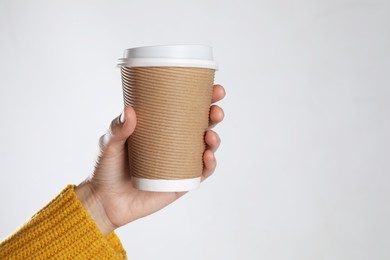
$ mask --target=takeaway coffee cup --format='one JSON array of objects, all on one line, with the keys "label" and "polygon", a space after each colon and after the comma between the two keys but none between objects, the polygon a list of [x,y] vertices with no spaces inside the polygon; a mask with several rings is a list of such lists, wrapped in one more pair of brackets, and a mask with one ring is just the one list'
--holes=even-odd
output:
[{"label": "takeaway coffee cup", "polygon": [[134,132],[128,140],[129,162],[134,186],[140,190],[165,192],[172,191],[188,191],[199,187],[203,164],[202,156],[205,148],[204,135],[208,125],[209,115],[214,77],[217,65],[213,58],[212,47],[200,45],[165,45],[133,48],[125,50],[123,58],[119,59],[118,65],[121,69],[124,102],[126,106],[131,106],[135,109],[137,117],[137,125]]}]

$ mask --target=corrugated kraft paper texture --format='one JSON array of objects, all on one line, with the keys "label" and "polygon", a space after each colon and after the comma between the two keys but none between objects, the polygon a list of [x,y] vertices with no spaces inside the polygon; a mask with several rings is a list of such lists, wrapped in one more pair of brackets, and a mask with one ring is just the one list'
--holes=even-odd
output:
[{"label": "corrugated kraft paper texture", "polygon": [[205,148],[204,135],[208,126],[209,114],[215,70],[203,68],[171,67],[121,67],[125,105],[130,105],[135,109],[137,116],[137,125],[135,131],[128,141],[130,167],[134,177],[150,179],[161,179],[170,180],[195,178],[200,176],[203,168],[202,156]]}]

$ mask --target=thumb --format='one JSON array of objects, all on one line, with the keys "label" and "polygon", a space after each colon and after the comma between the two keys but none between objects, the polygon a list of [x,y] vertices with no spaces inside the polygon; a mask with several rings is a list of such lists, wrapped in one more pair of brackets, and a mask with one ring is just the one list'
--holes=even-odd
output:
[{"label": "thumb", "polygon": [[112,120],[109,128],[106,134],[102,136],[100,140],[100,144],[101,148],[108,146],[113,149],[122,149],[125,143],[128,138],[134,131],[136,124],[136,114],[133,108],[129,106],[126,106],[120,116]]}]

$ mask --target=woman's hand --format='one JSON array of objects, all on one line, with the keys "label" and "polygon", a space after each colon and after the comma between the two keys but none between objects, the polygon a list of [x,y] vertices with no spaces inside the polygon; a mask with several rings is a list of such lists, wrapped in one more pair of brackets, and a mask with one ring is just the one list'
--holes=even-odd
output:
[{"label": "woman's hand", "polygon": [[[100,153],[93,174],[78,186],[75,190],[81,202],[94,220],[104,235],[107,235],[115,229],[137,219],[148,215],[155,212],[168,205],[186,193],[187,192],[153,192],[137,190],[133,187],[131,176],[129,170],[126,141],[133,132],[136,125],[136,115],[134,109],[130,107],[126,107],[121,115],[117,118],[113,120],[107,133],[100,138]],[[220,143],[220,139],[216,132],[210,129],[222,121],[224,116],[223,110],[218,105],[212,105],[210,109],[210,124],[205,136],[205,140],[207,147],[203,155],[204,169],[201,177],[202,181],[208,177],[214,172],[216,165],[215,153]],[[225,94],[224,88],[216,84],[213,88],[212,104],[224,98]]]}]

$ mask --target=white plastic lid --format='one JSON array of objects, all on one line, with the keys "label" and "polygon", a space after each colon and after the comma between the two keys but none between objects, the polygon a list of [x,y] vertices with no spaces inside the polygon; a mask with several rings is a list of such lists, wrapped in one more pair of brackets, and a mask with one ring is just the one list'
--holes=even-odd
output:
[{"label": "white plastic lid", "polygon": [[217,64],[213,58],[213,52],[211,46],[199,45],[163,45],[159,46],[152,46],[132,48],[124,50],[124,56],[118,60],[118,67],[138,67],[161,66],[190,67],[217,69]]}]

